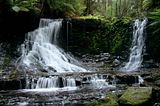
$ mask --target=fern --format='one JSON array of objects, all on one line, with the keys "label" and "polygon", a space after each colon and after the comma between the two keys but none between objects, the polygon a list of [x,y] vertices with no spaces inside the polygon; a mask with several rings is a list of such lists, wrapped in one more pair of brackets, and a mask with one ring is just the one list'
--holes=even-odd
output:
[{"label": "fern", "polygon": [[153,29],[153,34],[158,34],[160,31],[160,19],[159,21],[160,17],[160,9],[155,9],[155,11],[149,13],[149,19],[153,22],[148,26]]},{"label": "fern", "polygon": [[16,11],[14,12],[25,11],[36,10],[40,11],[40,8],[39,10],[37,6],[38,0],[13,0],[11,1],[12,9],[12,10]]}]

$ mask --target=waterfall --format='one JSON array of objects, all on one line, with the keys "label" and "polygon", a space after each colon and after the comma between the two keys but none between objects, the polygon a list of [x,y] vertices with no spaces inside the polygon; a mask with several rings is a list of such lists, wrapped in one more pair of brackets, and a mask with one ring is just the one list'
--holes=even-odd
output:
[{"label": "waterfall", "polygon": [[[43,89],[43,90],[47,91],[48,89],[52,90],[50,89],[57,90],[63,90],[61,89],[65,90],[65,89],[69,90],[69,89],[71,90],[80,88],[84,87],[88,87],[89,89],[89,87],[93,89],[99,89],[110,88],[114,88],[116,83],[111,83],[112,81],[110,82],[108,78],[108,76],[101,74],[103,75],[95,74],[89,74],[91,75],[76,76],[76,77],[72,75],[70,76],[59,76],[61,75],[51,76],[35,78],[34,77],[30,79],[28,79],[26,83],[27,83],[26,90],[27,91],[33,91],[31,90],[36,91],[36,90],[38,91]],[[113,81],[115,80],[114,78]]]},{"label": "waterfall", "polygon": [[[19,63],[22,68],[26,68],[27,72],[26,77],[26,89],[32,91],[43,91],[56,90],[60,91],[67,90],[74,90],[86,83],[93,88],[100,89],[105,88],[110,86],[107,81],[103,78],[100,78],[96,75],[91,75],[89,76],[87,81],[83,81],[84,78],[80,76],[74,76],[75,73],[85,72],[89,72],[87,70],[81,67],[77,60],[67,53],[65,53],[60,47],[59,49],[58,39],[60,36],[62,24],[62,21],[64,20],[58,19],[53,20],[49,19],[41,19],[40,21],[39,28],[27,34],[26,37],[24,44],[22,44],[22,55]],[[39,72],[38,74],[35,72],[39,71],[46,72],[47,73],[42,74]],[[65,76],[65,74],[69,74],[70,72],[74,75]],[[68,21],[67,23],[67,38],[68,36]],[[27,73],[32,73],[32,70],[35,74],[31,75]]]},{"label": "waterfall", "polygon": [[22,46],[22,53],[20,65],[25,66],[31,69],[40,70],[44,70],[51,74],[55,72],[61,73],[66,72],[84,72],[88,70],[74,64],[78,62],[75,59],[58,47],[58,38],[60,34],[62,25],[62,19],[57,19],[53,20],[49,19],[41,19],[40,21],[39,28],[32,32],[29,32],[26,37],[25,42]]},{"label": "waterfall", "polygon": [[145,44],[144,31],[145,27],[147,23],[147,19],[146,18],[142,21],[138,19],[136,20],[135,21],[133,28],[133,36],[132,45],[130,49],[131,50],[129,59],[129,63],[128,61],[125,66],[120,70],[125,71],[131,72],[129,71],[135,71],[139,68],[140,68],[142,61],[143,61],[142,54]]},{"label": "waterfall", "polygon": [[39,78],[36,84],[36,89],[45,88],[52,88],[67,87],[76,87],[76,83],[74,78],[61,78],[57,76],[55,76],[53,77],[47,78],[43,77]]}]

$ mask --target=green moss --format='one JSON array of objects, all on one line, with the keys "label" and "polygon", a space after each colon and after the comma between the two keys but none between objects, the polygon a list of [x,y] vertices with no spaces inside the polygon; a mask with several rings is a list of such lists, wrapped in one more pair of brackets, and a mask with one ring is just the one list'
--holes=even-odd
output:
[{"label": "green moss", "polygon": [[9,79],[14,80],[12,79],[17,79],[18,75],[18,70],[14,69],[13,69],[10,74]]},{"label": "green moss", "polygon": [[131,18],[126,17],[126,18],[119,19],[115,17],[106,19],[104,19],[94,16],[85,16],[87,17],[83,17],[76,19],[75,18],[72,22],[73,27],[72,31],[72,35],[69,35],[69,36],[73,41],[70,47],[74,47],[69,50],[74,52],[75,51],[77,52],[86,54],[87,53],[94,54],[98,54],[102,52],[106,52],[111,53],[114,55],[126,55],[127,50],[129,50],[130,44],[130,38],[132,35],[132,28],[130,22],[131,24]]},{"label": "green moss", "polygon": [[4,69],[10,65],[11,61],[11,57],[8,55],[7,54],[4,58],[3,63],[1,68]]},{"label": "green moss", "polygon": [[99,15],[90,15],[86,16],[81,16],[76,18],[83,19],[99,19],[104,20],[104,17],[103,17]]},{"label": "green moss", "polygon": [[104,103],[100,106],[119,106],[118,102],[116,101],[118,101],[118,97],[114,94],[112,93],[108,93],[105,98],[105,103]]},{"label": "green moss", "polygon": [[151,97],[152,93],[152,88],[150,87],[131,87],[129,88],[128,88],[124,94],[119,98],[119,103],[123,105],[125,105],[138,106],[146,103],[147,103]]},{"label": "green moss", "polygon": [[111,92],[109,92],[106,96],[104,100],[102,101],[97,101],[86,105],[89,106],[119,106],[118,102],[116,101],[118,101],[118,97],[114,94]]},{"label": "green moss", "polygon": [[12,10],[16,12],[24,11],[25,12],[29,12],[30,10],[33,11],[40,12],[40,10],[37,5],[38,5],[38,1],[36,0],[27,0],[29,1],[25,0],[12,0],[11,4],[12,6]]}]

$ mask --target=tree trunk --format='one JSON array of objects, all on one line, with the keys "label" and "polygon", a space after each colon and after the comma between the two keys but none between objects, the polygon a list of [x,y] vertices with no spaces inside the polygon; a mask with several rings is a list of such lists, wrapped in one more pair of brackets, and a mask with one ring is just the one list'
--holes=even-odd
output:
[{"label": "tree trunk", "polygon": [[118,16],[118,0],[116,0],[116,11],[115,15]]},{"label": "tree trunk", "polygon": [[119,0],[119,15],[121,18],[121,0]]}]

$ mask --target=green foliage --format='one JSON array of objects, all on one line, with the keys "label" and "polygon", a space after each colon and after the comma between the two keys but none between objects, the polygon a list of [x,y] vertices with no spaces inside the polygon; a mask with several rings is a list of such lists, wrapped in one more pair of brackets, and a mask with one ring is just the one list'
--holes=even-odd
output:
[{"label": "green foliage", "polygon": [[160,4],[160,1],[158,0],[143,0],[143,9],[146,10],[154,10],[155,8],[159,8]]},{"label": "green foliage", "polygon": [[122,40],[121,34],[120,36],[119,34],[115,36],[113,40],[114,43],[113,44],[112,53],[114,53],[112,54],[117,53],[121,50],[122,50],[121,46],[122,44],[123,38]]},{"label": "green foliage", "polygon": [[143,0],[143,9],[145,10],[149,10],[152,3],[151,4],[152,0]]},{"label": "green foliage", "polygon": [[27,12],[31,10],[34,10],[39,11],[41,10],[37,7],[38,3],[38,0],[13,0],[11,1],[12,9],[16,12],[23,11]]},{"label": "green foliage", "polygon": [[4,60],[2,66],[2,68],[4,68],[8,67],[11,61],[11,57],[7,56],[4,58]]},{"label": "green foliage", "polygon": [[156,9],[155,11],[151,12],[150,11],[149,18],[150,20],[154,22],[150,24],[149,27],[151,27],[153,30],[153,34],[158,34],[160,31],[160,9]]},{"label": "green foliage", "polygon": [[45,9],[47,8],[48,9],[44,11],[50,11],[52,15],[52,13],[62,13],[67,16],[77,16],[88,15],[92,14],[93,16],[110,17],[118,17],[120,18],[125,16],[136,17],[143,16],[145,12],[146,11],[153,8],[158,7],[158,6],[160,3],[160,1],[156,0],[10,0],[12,5],[12,9],[17,12],[21,11],[25,11],[34,10],[41,12]]},{"label": "green foliage", "polygon": [[[80,24],[82,28],[77,28],[78,27],[73,25],[73,34],[75,38],[75,42],[80,42],[73,45],[81,48],[80,54],[81,52],[82,54],[82,49],[83,47],[83,52],[94,54],[97,54],[103,52],[108,52],[113,54],[114,55],[124,55],[129,50],[130,42],[130,38],[132,35],[132,31],[131,24],[130,24],[132,19],[130,18],[121,18],[123,19],[115,18],[109,18],[109,19],[99,18],[98,19],[91,17],[91,19],[87,18],[81,18],[86,20],[81,20],[83,21],[79,23],[79,20],[77,20],[77,24],[80,26]],[[76,49],[74,47],[74,50],[70,50],[73,51]],[[84,44],[81,44],[82,43]]]},{"label": "green foliage", "polygon": [[92,15],[87,15],[89,16],[81,16],[77,18],[82,19],[92,19],[101,20],[105,20],[105,18],[103,16],[99,15],[94,15],[96,16]]},{"label": "green foliage", "polygon": [[129,87],[125,92],[119,99],[119,103],[123,104],[121,105],[132,106],[139,106],[143,105],[142,106],[148,102],[150,102],[149,100],[151,99],[152,93],[152,87]]},{"label": "green foliage", "polygon": [[148,34],[147,39],[147,44],[146,42],[147,51],[153,59],[154,57],[156,61],[160,62],[160,54],[159,56],[160,50],[160,42],[159,44],[160,40],[160,8],[156,8],[152,10],[148,13],[149,23],[149,24],[147,28],[147,36]]},{"label": "green foliage", "polygon": [[16,79],[18,78],[18,73],[19,75],[18,71],[18,69],[17,71],[14,67],[14,69],[12,69],[10,74],[9,79],[13,79],[11,80]]},{"label": "green foliage", "polygon": [[143,16],[143,0],[86,0],[86,12],[89,12],[85,14],[89,15],[88,14],[96,15],[100,15],[106,17],[119,17],[119,18],[128,16],[132,17],[136,17]]},{"label": "green foliage", "polygon": [[83,0],[46,0],[46,4],[49,5],[51,11],[55,11],[67,13],[65,14],[73,16],[75,15],[79,15],[82,14],[82,13],[84,9],[84,7]]}]

